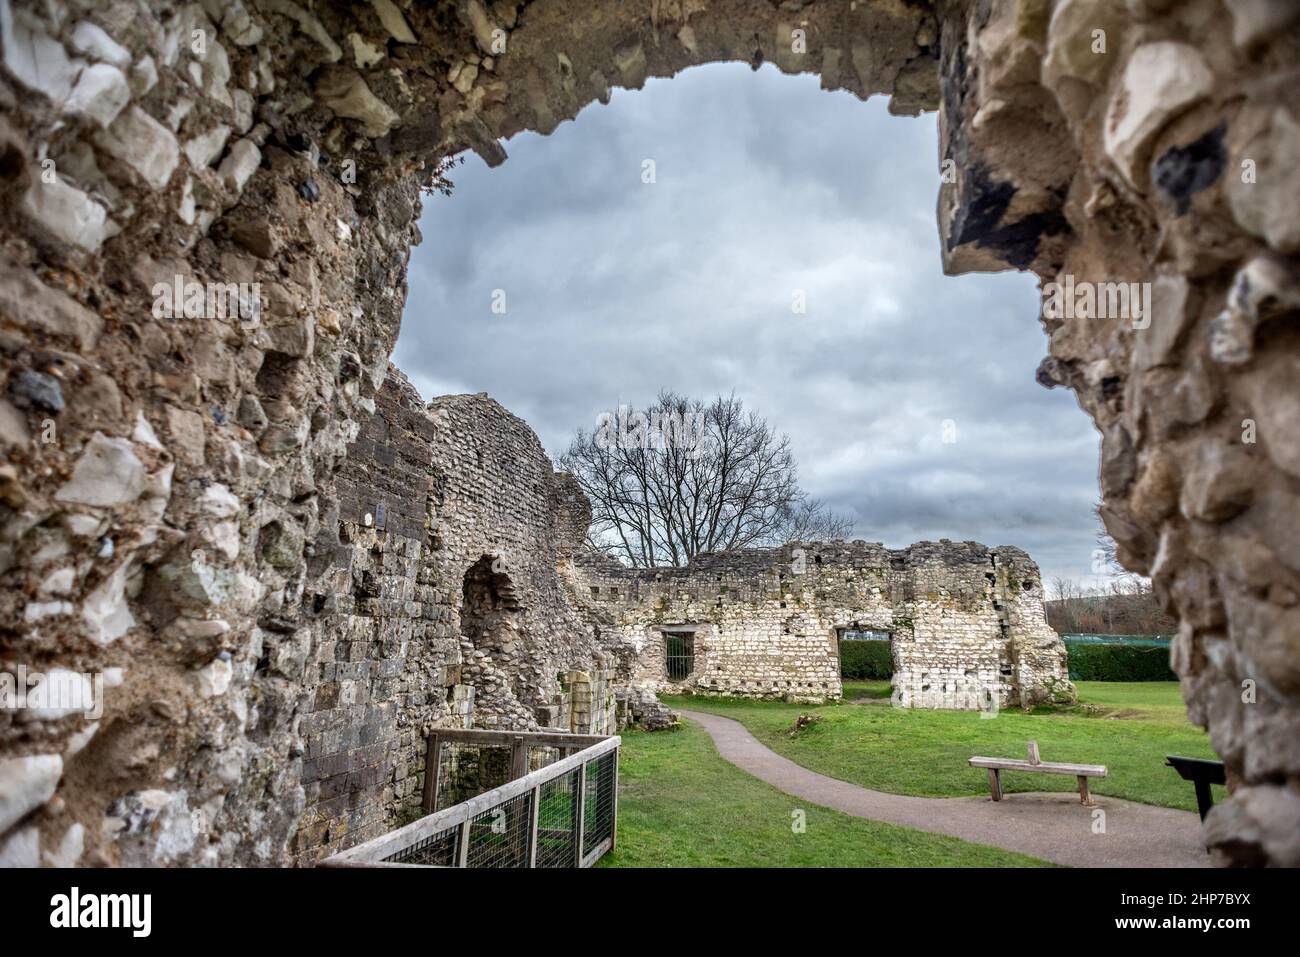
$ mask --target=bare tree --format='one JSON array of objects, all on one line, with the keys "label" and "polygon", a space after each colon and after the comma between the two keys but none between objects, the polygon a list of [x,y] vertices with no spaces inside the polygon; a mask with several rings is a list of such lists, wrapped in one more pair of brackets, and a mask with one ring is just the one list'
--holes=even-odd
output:
[{"label": "bare tree", "polygon": [[1104,581],[1087,590],[1075,579],[1055,578],[1052,583],[1052,599],[1044,604],[1049,624],[1060,633],[1150,635],[1171,633],[1177,624],[1162,607],[1149,579],[1125,569],[1117,558],[1115,542],[1100,525],[1097,533],[1092,572]]},{"label": "bare tree", "polygon": [[588,542],[636,567],[683,566],[699,553],[844,537],[852,532],[852,520],[833,514],[799,487],[789,436],[776,434],[765,419],[749,410],[734,395],[707,402],[664,390],[646,410],[621,409],[603,418],[593,432],[579,431],[566,452],[557,458],[558,467],[573,474],[591,501],[594,515]]}]

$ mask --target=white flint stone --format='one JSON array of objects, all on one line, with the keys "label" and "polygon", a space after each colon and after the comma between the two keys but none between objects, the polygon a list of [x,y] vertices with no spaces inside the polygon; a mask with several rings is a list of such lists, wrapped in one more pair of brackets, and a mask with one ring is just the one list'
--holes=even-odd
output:
[{"label": "white flint stone", "polygon": [[218,168],[218,173],[226,187],[236,193],[240,193],[259,166],[261,159],[261,152],[257,145],[249,139],[242,139],[234,144]]},{"label": "white flint stone", "polygon": [[[1300,206],[1300,177],[1294,176],[1294,157],[1300,154],[1300,123],[1287,108],[1279,106],[1272,114],[1266,130],[1250,139],[1241,149],[1238,161],[1250,159],[1255,167],[1253,182],[1238,174],[1227,176],[1225,186],[1234,218],[1243,229],[1266,240],[1275,249],[1287,253],[1300,252],[1300,218],[1295,212]],[[1233,168],[1239,171],[1241,166],[1237,162]]]},{"label": "white flint stone", "polygon": [[66,742],[63,753],[65,758],[71,758],[84,749],[97,732],[99,725],[98,721],[87,722],[83,728],[69,736]]},{"label": "white flint stone", "polygon": [[86,599],[82,610],[83,618],[87,626],[89,639],[97,645],[107,645],[122,637],[136,624],[129,607],[125,592],[128,562],[124,562]]},{"label": "white flint stone", "polygon": [[212,483],[207,487],[201,500],[202,507],[205,514],[217,519],[223,519],[232,518],[240,513],[240,501],[232,494],[226,485],[219,483]]},{"label": "white flint stone", "polygon": [[63,772],[63,760],[58,754],[42,754],[0,760],[0,834],[52,797]]},{"label": "white flint stone", "polygon": [[35,868],[40,866],[40,842],[39,829],[35,826],[29,826],[0,839],[0,869]]},{"label": "white flint stone", "polygon": [[75,866],[82,856],[84,849],[85,828],[79,823],[73,823],[68,829],[61,840],[57,850],[47,850],[44,855],[44,860],[47,866],[58,868],[70,868]]},{"label": "white flint stone", "polygon": [[398,114],[373,92],[363,78],[349,67],[339,67],[323,76],[317,83],[317,95],[322,102],[340,116],[363,122],[367,135],[381,136],[388,132],[399,120]]},{"label": "white flint stone", "polygon": [[292,0],[264,0],[260,5],[264,10],[279,13],[295,21],[303,33],[321,45],[325,50],[329,62],[337,62],[342,56],[342,51],[321,24],[317,18]]},{"label": "white flint stone", "polygon": [[144,466],[136,456],[131,443],[124,439],[110,438],[97,431],[93,435],[75,466],[72,478],[60,488],[55,497],[59,502],[107,507],[124,505],[137,499],[145,490],[146,476]]},{"label": "white flint stone", "polygon": [[214,41],[209,44],[206,55],[204,70],[205,83],[204,88],[208,96],[226,106],[232,106],[231,94],[227,86],[231,77],[231,72],[228,55],[220,43]]},{"label": "white flint stone", "polygon": [[254,22],[243,2],[239,0],[207,0],[204,5],[206,10],[213,19],[219,21],[222,29],[236,46],[250,46],[260,42],[263,36],[263,29]]},{"label": "white flint stone", "polygon": [[186,142],[184,146],[184,152],[192,167],[199,169],[207,168],[220,156],[231,133],[230,126],[218,125],[212,129],[196,136]]},{"label": "white flint stone", "polygon": [[1151,140],[1173,117],[1210,93],[1214,84],[1214,77],[1203,56],[1195,47],[1181,43],[1163,41],[1144,44],[1133,51],[1125,67],[1121,82],[1109,105],[1105,122],[1104,145],[1108,155],[1132,186],[1142,189],[1146,180],[1145,163]]},{"label": "white flint stone", "polygon": [[141,410],[137,414],[137,420],[135,428],[132,434],[132,440],[137,443],[158,450],[164,449],[151,424]]},{"label": "white flint stone", "polygon": [[80,21],[74,29],[71,38],[72,47],[89,58],[111,64],[124,70],[130,63],[132,55],[126,48],[119,44],[103,29],[90,21]]},{"label": "white flint stone", "polygon": [[1107,46],[1105,52],[1094,52],[1096,44],[1094,30],[1104,30],[1109,44],[1118,41],[1126,13],[1121,0],[1059,0],[1053,8],[1047,35],[1047,49],[1042,72],[1044,85],[1055,88],[1062,77],[1069,76],[1094,84],[1104,81],[1119,53],[1118,44]]},{"label": "white flint stone", "polygon": [[62,44],[46,32],[34,12],[24,9],[11,10],[5,3],[4,17],[0,17],[0,40],[3,44],[5,66],[19,82],[28,88],[45,96],[52,102],[58,104],[67,98],[85,61],[69,57]]},{"label": "white flint stone", "polygon": [[87,119],[103,129],[114,121],[130,99],[131,93],[125,75],[116,67],[107,63],[97,63],[83,69],[72,93],[63,106],[66,112]]},{"label": "white flint stone", "polygon": [[59,239],[89,252],[96,252],[107,237],[107,212],[105,207],[85,193],[56,176],[52,182],[46,183],[39,179],[35,180],[23,197],[21,204],[23,212]]},{"label": "white flint stone", "polygon": [[393,38],[401,43],[412,44],[418,42],[400,9],[390,0],[371,0],[371,3],[384,27]]},{"label": "white flint stone", "polygon": [[158,80],[158,74],[156,64],[152,56],[146,55],[131,68],[130,82],[133,93],[137,96],[143,96],[153,89]]},{"label": "white flint stone", "polygon": [[354,59],[358,68],[367,69],[382,60],[386,55],[384,50],[367,42],[360,34],[354,32],[348,35],[348,39],[352,47]]},{"label": "white flint stone", "polygon": [[233,95],[233,108],[235,119],[235,128],[238,133],[245,134],[252,127],[254,119],[255,102],[252,96],[248,91],[241,89],[236,89]]},{"label": "white flint stone", "polygon": [[494,32],[497,28],[486,12],[481,0],[469,0],[464,7],[477,43],[485,54],[495,54],[499,52],[493,48],[495,39]]},{"label": "white flint stone", "polygon": [[58,615],[71,614],[73,610],[72,603],[65,601],[54,601],[52,602],[31,602],[26,605],[24,611],[24,619],[29,622],[41,620],[41,619]]},{"label": "white flint stone", "polygon": [[178,209],[178,218],[187,225],[193,225],[196,219],[197,206],[193,191],[193,178],[186,176],[184,183],[180,205]]},{"label": "white flint stone", "polygon": [[228,690],[233,676],[233,667],[230,660],[218,657],[197,672],[196,677],[200,694],[204,697],[213,697],[222,695]]},{"label": "white flint stone", "polygon": [[234,521],[224,521],[213,524],[207,536],[215,548],[228,560],[233,560],[238,557],[241,545],[238,522]]},{"label": "white flint stone", "polygon": [[65,526],[72,535],[83,537],[96,537],[102,534],[105,523],[104,519],[97,516],[77,513],[70,513],[65,516],[64,521]]},{"label": "white flint stone", "polygon": [[45,594],[58,595],[66,595],[70,592],[75,581],[75,568],[66,567],[53,571],[44,578],[38,589]]},{"label": "white flint stone", "polygon": [[179,146],[173,133],[138,106],[132,106],[118,117],[108,129],[97,134],[95,141],[98,146],[136,171],[149,186],[159,190],[166,186],[179,161]]},{"label": "white flint stone", "polygon": [[165,124],[173,131],[178,131],[180,126],[192,110],[194,105],[192,100],[184,96],[175,101],[168,111]]}]

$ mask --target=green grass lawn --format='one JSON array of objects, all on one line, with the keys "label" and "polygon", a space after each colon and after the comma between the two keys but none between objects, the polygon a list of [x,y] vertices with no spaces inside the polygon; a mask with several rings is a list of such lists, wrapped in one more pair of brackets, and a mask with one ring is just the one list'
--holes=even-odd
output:
[{"label": "green grass lawn", "polygon": [[[1043,760],[1105,764],[1110,776],[1089,782],[1094,793],[1195,811],[1194,788],[1164,763],[1168,754],[1215,758],[1206,733],[1188,723],[1176,682],[1080,682],[1078,707],[1026,714],[1017,709],[1004,710],[992,719],[978,713],[894,708],[888,703],[888,682],[846,682],[846,702],[816,706],[706,697],[663,698],[668,706],[715,713],[738,720],[768,747],[811,770],[882,791],[923,796],[987,795],[987,772],[966,765],[972,755],[1024,757],[1028,740],[1037,740]],[[1007,792],[1076,789],[1074,777],[1003,771],[1003,788]],[[823,719],[790,738],[786,731],[799,713],[815,713]],[[1215,800],[1223,800],[1222,788],[1215,787]]]},{"label": "green grass lawn", "polygon": [[[599,866],[630,867],[958,867],[1047,866],[1037,859],[944,836],[855,818],[790,797],[731,765],[718,754],[707,734],[696,725],[686,721],[678,732],[625,732],[621,754],[617,849],[603,857]],[[806,814],[806,831],[794,834],[792,812],[800,809]]]},{"label": "green grass lawn", "polygon": [[845,680],[842,682],[843,688],[843,696],[845,701],[865,700],[883,700],[887,702],[891,698],[892,688],[890,681],[886,680]]}]

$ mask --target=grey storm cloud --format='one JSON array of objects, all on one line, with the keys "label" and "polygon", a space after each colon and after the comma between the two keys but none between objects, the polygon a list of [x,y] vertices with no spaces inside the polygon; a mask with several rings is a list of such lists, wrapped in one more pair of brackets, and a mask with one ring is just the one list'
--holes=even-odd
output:
[{"label": "grey storm cloud", "polygon": [[[409,296],[395,359],[425,395],[486,391],[533,426],[552,455],[618,404],[645,405],[662,387],[705,397],[734,392],[793,440],[804,488],[855,519],[857,536],[895,546],[936,538],[1019,545],[1036,558],[1047,577],[1090,577],[1096,529],[1097,434],[1069,393],[1041,389],[1033,374],[1046,348],[1034,278],[1024,273],[943,277],[935,216],[939,158],[935,117],[891,118],[881,97],[864,103],[846,93],[822,92],[816,78],[730,64],[698,68],[635,91],[616,91],[608,105],[591,107],[547,137],[524,133],[508,142],[509,161],[490,170],[474,155],[453,171],[453,197],[431,196],[420,223],[425,242],[412,255]],[[505,315],[491,310],[497,290],[505,292]],[[801,295],[807,312],[791,308]]]}]

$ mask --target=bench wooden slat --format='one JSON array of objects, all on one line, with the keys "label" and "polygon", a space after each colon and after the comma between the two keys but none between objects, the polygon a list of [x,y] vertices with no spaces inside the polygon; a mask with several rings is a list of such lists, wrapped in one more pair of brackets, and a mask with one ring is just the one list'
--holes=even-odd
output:
[{"label": "bench wooden slat", "polygon": [[1106,777],[1108,773],[1106,766],[1047,762],[1035,764],[1023,759],[1008,759],[976,756],[969,759],[969,765],[973,767],[991,769],[1039,772],[1092,777]]}]

